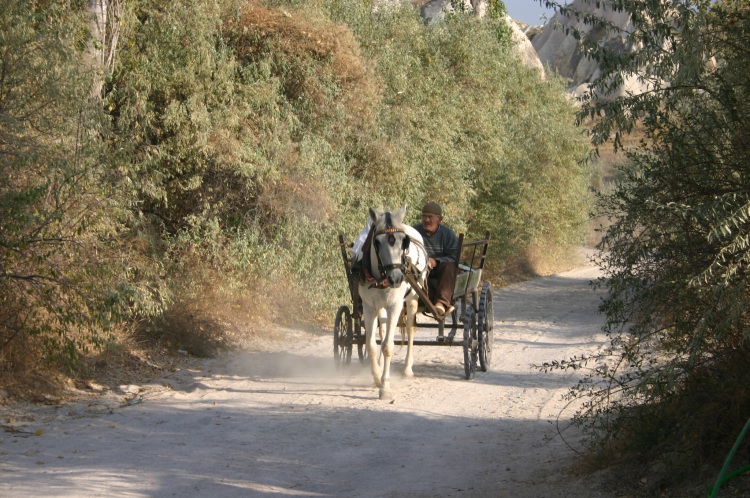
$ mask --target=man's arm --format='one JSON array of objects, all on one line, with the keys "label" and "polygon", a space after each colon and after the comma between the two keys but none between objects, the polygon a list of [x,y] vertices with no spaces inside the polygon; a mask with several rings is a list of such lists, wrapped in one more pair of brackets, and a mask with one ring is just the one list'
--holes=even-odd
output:
[{"label": "man's arm", "polygon": [[453,230],[445,226],[441,226],[441,243],[443,250],[443,254],[435,258],[439,263],[445,261],[451,261],[456,264],[458,264],[459,255],[458,254],[458,239]]}]

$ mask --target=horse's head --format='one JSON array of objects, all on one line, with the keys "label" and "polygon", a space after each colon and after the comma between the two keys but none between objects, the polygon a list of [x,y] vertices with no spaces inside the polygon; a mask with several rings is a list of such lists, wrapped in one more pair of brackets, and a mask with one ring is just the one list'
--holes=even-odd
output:
[{"label": "horse's head", "polygon": [[404,231],[403,221],[407,206],[405,205],[397,212],[393,213],[388,211],[382,212],[376,211],[370,208],[369,212],[373,222],[372,228],[373,232],[371,256],[373,269],[377,267],[377,271],[380,275],[380,279],[386,278],[390,287],[399,287],[404,280],[405,257],[411,241],[409,236]]}]

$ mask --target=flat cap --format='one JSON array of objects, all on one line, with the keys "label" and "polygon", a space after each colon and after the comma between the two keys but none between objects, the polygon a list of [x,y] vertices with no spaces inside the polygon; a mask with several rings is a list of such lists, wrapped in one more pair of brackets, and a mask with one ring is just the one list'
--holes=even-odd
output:
[{"label": "flat cap", "polygon": [[422,213],[434,214],[438,216],[442,217],[442,211],[441,207],[438,203],[432,202],[427,202],[422,209]]}]

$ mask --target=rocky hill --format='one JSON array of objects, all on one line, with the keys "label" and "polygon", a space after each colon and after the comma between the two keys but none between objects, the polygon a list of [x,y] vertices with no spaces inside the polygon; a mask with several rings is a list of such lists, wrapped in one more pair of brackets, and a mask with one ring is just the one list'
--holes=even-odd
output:
[{"label": "rocky hill", "polygon": [[[568,27],[578,29],[605,47],[620,51],[633,50],[622,34],[631,27],[628,13],[616,12],[609,8],[606,2],[589,3],[584,0],[573,0],[568,6],[582,12],[591,12],[621,28],[621,33],[604,32],[589,25],[585,25],[574,18],[557,13],[543,27],[526,30],[531,42],[543,65],[569,80],[569,88],[573,94],[580,95],[588,89],[589,84],[599,76],[600,70],[596,62],[583,56],[576,39],[571,35],[565,35],[564,27]],[[639,93],[646,89],[634,78],[629,78],[614,97],[628,92]]]}]

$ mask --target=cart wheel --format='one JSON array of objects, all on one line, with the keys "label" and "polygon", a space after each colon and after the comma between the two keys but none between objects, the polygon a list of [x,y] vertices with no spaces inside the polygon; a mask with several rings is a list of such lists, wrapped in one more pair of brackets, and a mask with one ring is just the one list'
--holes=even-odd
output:
[{"label": "cart wheel", "polygon": [[472,307],[467,305],[466,311],[466,315],[464,319],[464,339],[463,343],[464,359],[465,375],[467,380],[473,379],[475,375],[477,358],[478,342],[476,338],[476,326],[477,316]]},{"label": "cart wheel", "polygon": [[361,363],[364,363],[368,358],[367,350],[365,342],[365,336],[362,324],[361,318],[356,318],[354,321],[354,332],[353,339],[357,346],[358,356]]},{"label": "cart wheel", "polygon": [[334,326],[333,341],[334,356],[337,367],[349,364],[351,359],[353,346],[352,345],[353,336],[351,312],[347,306],[343,305],[337,310]]},{"label": "cart wheel", "polygon": [[479,362],[481,371],[485,372],[489,370],[491,366],[493,341],[494,314],[491,285],[488,281],[483,286],[481,293],[478,314],[478,336]]}]

